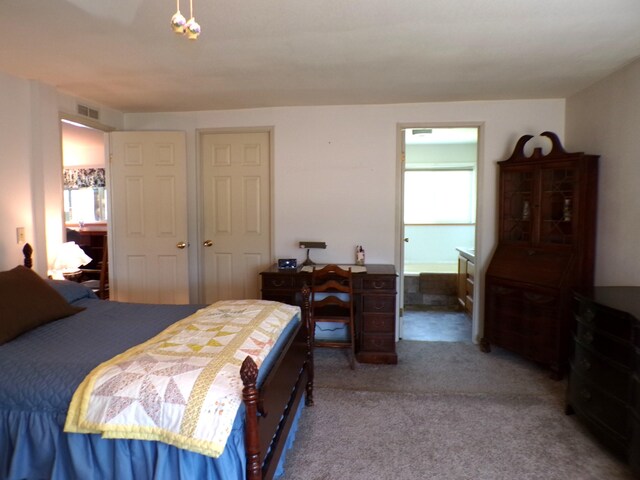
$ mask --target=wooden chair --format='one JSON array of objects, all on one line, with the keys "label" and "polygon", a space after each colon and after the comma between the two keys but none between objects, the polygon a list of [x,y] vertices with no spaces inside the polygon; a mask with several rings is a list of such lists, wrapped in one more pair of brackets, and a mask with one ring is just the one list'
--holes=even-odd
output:
[{"label": "wooden chair", "polygon": [[81,269],[84,275],[98,275],[98,279],[92,279],[81,281],[82,284],[92,289],[96,293],[99,298],[105,300],[109,298],[109,285],[108,262],[108,254],[107,239],[105,235],[104,239],[104,243],[102,251],[102,258],[99,264],[99,269]]},{"label": "wooden chair", "polygon": [[[335,265],[331,264],[319,269],[314,268],[311,277],[310,322],[312,345],[316,347],[341,348],[348,349],[350,368],[355,368],[355,335],[353,289],[352,274],[351,269],[345,270]],[[347,339],[343,341],[339,340],[316,340],[316,324],[321,322],[343,324],[347,333]]]}]

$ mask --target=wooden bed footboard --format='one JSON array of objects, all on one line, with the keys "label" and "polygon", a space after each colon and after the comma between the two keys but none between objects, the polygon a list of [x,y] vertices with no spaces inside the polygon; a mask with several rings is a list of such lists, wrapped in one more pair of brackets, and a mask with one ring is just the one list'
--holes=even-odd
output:
[{"label": "wooden bed footboard", "polygon": [[303,301],[302,320],[297,330],[291,337],[281,356],[272,368],[260,389],[256,385],[258,369],[250,355],[244,361],[241,368],[241,377],[244,385],[243,397],[246,408],[245,437],[245,447],[247,454],[247,480],[270,480],[274,475],[301,400],[306,393],[306,405],[313,405],[313,359],[309,323],[309,301],[310,289],[305,285],[302,291]]},{"label": "wooden bed footboard", "polygon": [[[274,475],[301,400],[306,393],[305,402],[307,406],[313,405],[313,352],[311,341],[309,319],[309,304],[310,288],[305,285],[302,290],[303,303],[302,314],[302,321],[285,346],[260,388],[257,387],[258,368],[251,357],[247,356],[242,365],[240,372],[243,383],[243,400],[246,407],[245,430],[245,446],[247,458],[247,480],[271,480]],[[28,243],[23,247],[24,265],[32,269],[32,248]]]}]

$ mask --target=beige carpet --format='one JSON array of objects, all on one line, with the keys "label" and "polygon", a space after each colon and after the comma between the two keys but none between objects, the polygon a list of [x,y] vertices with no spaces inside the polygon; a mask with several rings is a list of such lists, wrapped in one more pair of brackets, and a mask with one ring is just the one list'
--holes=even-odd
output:
[{"label": "beige carpet", "polygon": [[433,479],[452,480],[461,479],[488,480],[534,479],[547,480],[601,480],[633,478],[626,466],[601,448],[574,416],[566,416],[563,411],[565,383],[548,379],[548,372],[503,351],[483,354],[474,345],[462,343],[401,341],[398,345],[400,363],[396,366],[359,365],[355,371],[350,371],[342,351],[318,350],[316,354],[316,373],[315,406],[304,410],[294,448],[288,452],[284,480]]}]

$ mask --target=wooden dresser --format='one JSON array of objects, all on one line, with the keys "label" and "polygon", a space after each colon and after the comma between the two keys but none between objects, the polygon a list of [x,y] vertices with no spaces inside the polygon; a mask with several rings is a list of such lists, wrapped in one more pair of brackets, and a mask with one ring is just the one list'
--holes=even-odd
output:
[{"label": "wooden dresser", "polygon": [[[374,363],[397,364],[397,357],[395,341],[396,325],[396,301],[397,291],[396,284],[397,274],[393,265],[373,265],[366,265],[366,273],[353,273],[355,322],[356,326],[356,360],[362,363]],[[262,298],[301,306],[301,290],[304,284],[310,285],[311,274],[300,269],[279,269],[274,265],[261,273]]]},{"label": "wooden dresser", "polygon": [[614,452],[631,463],[636,473],[640,473],[640,287],[596,287],[575,292],[576,306],[575,310],[576,326],[573,338],[573,351],[571,355],[566,412],[577,414],[601,442]]},{"label": "wooden dresser", "polygon": [[572,320],[571,307],[571,289],[593,285],[597,178],[597,156],[566,152],[553,132],[544,132],[540,135],[550,138],[552,145],[551,151],[545,155],[539,147],[529,156],[525,155],[524,146],[533,136],[527,135],[520,138],[510,158],[500,162],[498,244],[486,272],[484,332],[481,345],[482,351],[490,351],[491,344],[510,350],[549,368],[553,378],[559,379],[566,373]]}]

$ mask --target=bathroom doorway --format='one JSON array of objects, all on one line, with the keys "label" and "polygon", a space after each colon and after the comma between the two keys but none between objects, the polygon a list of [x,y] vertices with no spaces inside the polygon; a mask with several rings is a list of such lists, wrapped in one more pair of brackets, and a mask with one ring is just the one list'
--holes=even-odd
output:
[{"label": "bathroom doorway", "polygon": [[[404,156],[402,178],[403,226],[402,274],[403,324],[400,338],[422,340],[442,340],[446,337],[451,337],[453,341],[459,341],[462,336],[471,342],[471,315],[466,315],[459,299],[459,258],[461,250],[468,254],[475,251],[476,221],[476,186],[478,150],[478,127],[413,127],[402,129]],[[452,321],[458,322],[457,326],[452,327]],[[438,323],[442,328],[438,332]]]}]

